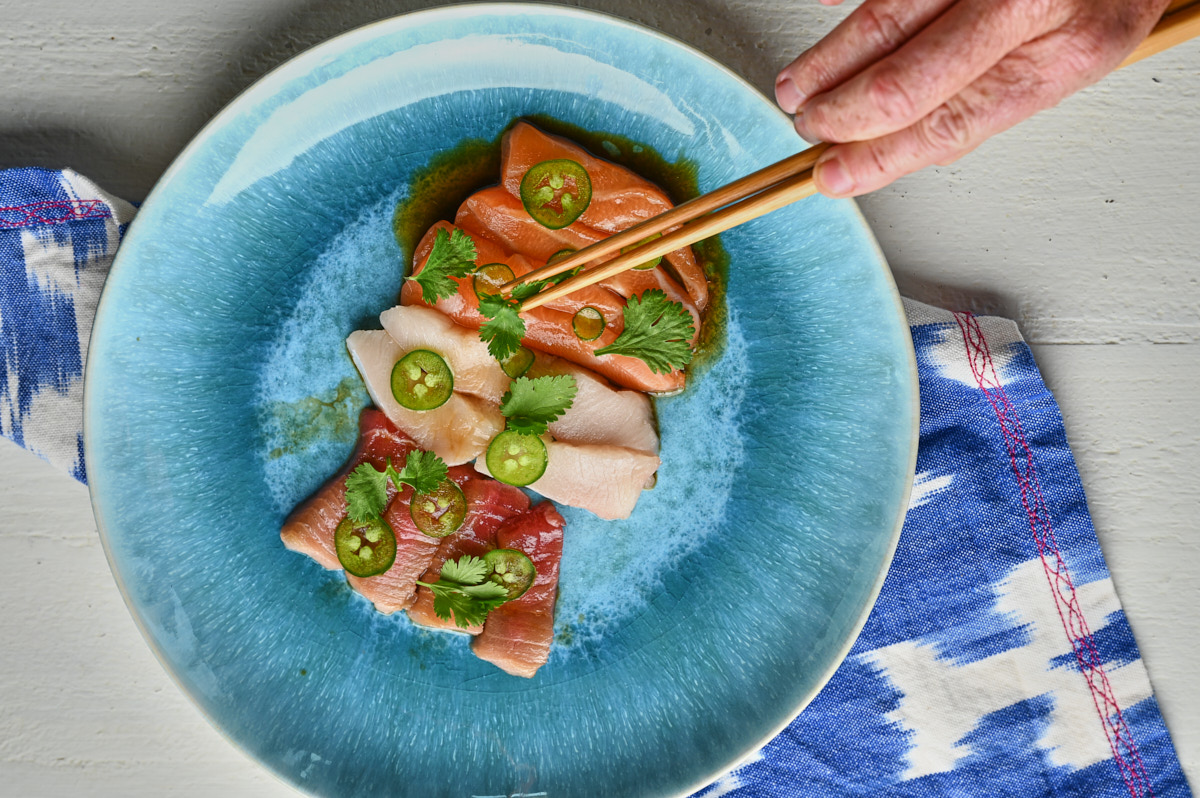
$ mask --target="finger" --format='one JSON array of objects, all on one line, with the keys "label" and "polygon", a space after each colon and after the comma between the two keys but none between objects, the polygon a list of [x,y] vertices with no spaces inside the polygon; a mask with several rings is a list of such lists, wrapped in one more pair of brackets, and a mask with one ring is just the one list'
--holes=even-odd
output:
[{"label": "finger", "polygon": [[1078,48],[1071,35],[1061,30],[1016,49],[974,83],[908,128],[873,140],[837,145],[826,152],[814,169],[814,177],[819,191],[833,197],[857,196],[880,188],[900,177],[943,160],[953,159],[972,150],[987,138],[1050,106],[1096,79],[1091,56],[1072,59],[1069,68],[1061,65],[1067,48]]},{"label": "finger", "polygon": [[806,138],[841,142],[871,139],[908,128],[977,79],[1015,48],[1063,24],[1071,15],[1065,4],[964,0],[954,5],[897,51],[840,86],[811,99],[796,122],[797,131]]},{"label": "finger", "polygon": [[808,98],[831,89],[852,77],[871,64],[893,52],[956,0],[868,0],[850,14],[832,31],[780,72],[776,81],[776,96],[778,104],[787,113],[794,114]]},{"label": "finger", "polygon": [[944,157],[936,161],[936,165],[944,167],[950,166],[962,158],[974,151],[977,147],[977,145],[961,150],[949,156]]}]

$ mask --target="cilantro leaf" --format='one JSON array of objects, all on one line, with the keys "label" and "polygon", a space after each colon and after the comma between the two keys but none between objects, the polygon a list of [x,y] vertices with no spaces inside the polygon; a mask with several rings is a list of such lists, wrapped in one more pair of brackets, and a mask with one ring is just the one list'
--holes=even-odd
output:
[{"label": "cilantro leaf", "polygon": [[407,278],[418,283],[421,287],[423,300],[430,304],[436,303],[439,298],[451,297],[457,293],[459,287],[451,277],[465,277],[475,269],[476,247],[474,241],[460,229],[455,229],[452,234],[447,234],[446,229],[440,229],[436,234],[434,243],[423,269],[418,273]]},{"label": "cilantro leaf", "polygon": [[369,463],[361,463],[346,479],[345,497],[347,502],[347,514],[353,521],[361,523],[380,516],[387,506],[387,474],[377,470]]},{"label": "cilantro leaf", "polygon": [[543,376],[531,379],[524,376],[513,381],[508,392],[503,395],[500,405],[500,412],[508,418],[508,429],[525,434],[540,435],[545,433],[548,425],[562,415],[573,403],[577,390],[577,384],[573,375]]},{"label": "cilantro leaf", "polygon": [[479,312],[490,320],[479,327],[480,338],[488,344],[489,353],[498,360],[502,361],[517,351],[525,334],[525,321],[519,317],[519,302],[509,299],[498,294],[484,294],[479,297]]},{"label": "cilantro leaf", "polygon": [[490,570],[482,558],[465,555],[456,560],[447,560],[441,569],[440,576],[442,581],[452,581],[462,585],[477,585],[484,581]]},{"label": "cilantro leaf", "polygon": [[409,453],[404,467],[398,472],[391,466],[389,459],[387,474],[399,490],[401,483],[410,484],[416,493],[428,493],[436,489],[439,484],[447,478],[448,470],[446,463],[433,452],[414,450]]},{"label": "cilantro leaf", "polygon": [[361,464],[348,475],[345,482],[346,490],[347,514],[353,521],[361,523],[381,516],[388,504],[387,485],[389,478],[396,490],[401,490],[403,484],[411,485],[416,493],[426,493],[435,489],[447,476],[448,470],[444,461],[432,452],[414,450],[409,453],[404,467],[398,472],[388,458],[383,471],[376,469],[371,463],[365,462]]},{"label": "cilantro leaf", "polygon": [[630,297],[624,310],[624,330],[611,344],[595,351],[596,355],[617,354],[640,358],[656,373],[664,373],[685,367],[692,359],[691,343],[695,330],[693,319],[681,303],[669,301],[661,289],[651,289],[638,296]]},{"label": "cilantro leaf", "polygon": [[418,580],[417,584],[428,588],[435,594],[434,609],[436,615],[444,620],[453,619],[458,626],[465,628],[483,623],[488,613],[506,601],[507,591],[503,586],[485,580],[490,570],[481,558],[465,555],[457,560],[448,560],[443,564],[438,583],[429,584]]},{"label": "cilantro leaf", "polygon": [[530,282],[520,284],[514,287],[511,292],[512,299],[518,302],[523,302],[527,299],[535,295],[550,284],[548,281],[535,280]]}]

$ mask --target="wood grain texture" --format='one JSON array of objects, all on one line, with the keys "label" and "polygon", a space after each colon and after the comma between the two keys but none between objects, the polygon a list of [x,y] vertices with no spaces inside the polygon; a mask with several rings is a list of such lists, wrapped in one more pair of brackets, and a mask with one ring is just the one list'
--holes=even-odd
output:
[{"label": "wood grain texture", "polygon": [[[1200,224],[1196,224],[1200,162],[1200,44],[1192,43],[1137,64],[993,140],[951,168],[927,169],[861,201],[906,294],[935,304],[1007,315],[1019,322],[1060,404],[1106,556],[1188,774],[1200,775],[1200,693],[1193,684],[1200,637],[1200,537],[1194,533],[1200,486]],[[115,586],[98,542],[85,490],[9,442],[0,441],[0,598],[7,609],[0,620],[0,794],[27,796],[253,796],[296,795],[224,740],[174,686],[141,638]],[[210,0],[201,4],[169,4],[156,0],[45,0],[37,4],[0,0],[0,165],[71,166],[128,199],[141,200],[176,154],[215,112],[265,72],[319,41],[376,19],[434,4],[406,0]],[[832,27],[848,10],[792,0],[591,0],[578,4],[640,21],[702,49],[769,93],[777,70]]]}]

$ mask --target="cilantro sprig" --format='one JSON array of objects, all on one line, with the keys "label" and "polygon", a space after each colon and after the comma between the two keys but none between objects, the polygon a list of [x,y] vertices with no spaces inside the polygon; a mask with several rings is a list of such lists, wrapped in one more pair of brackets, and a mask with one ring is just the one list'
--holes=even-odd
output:
[{"label": "cilantro sprig", "polygon": [[667,300],[665,293],[660,288],[644,291],[640,296],[630,297],[624,310],[624,329],[611,344],[595,351],[596,356],[611,354],[625,355],[642,359],[655,373],[665,373],[685,367],[692,358],[691,343],[695,330],[693,319],[681,303]]},{"label": "cilantro sprig", "polygon": [[577,392],[577,384],[574,376],[567,374],[532,378],[522,377],[512,381],[509,391],[501,398],[500,411],[508,419],[507,428],[516,432],[539,436],[546,433],[548,425],[557,419],[571,407]]},{"label": "cilantro sprig", "polygon": [[479,298],[479,312],[488,319],[479,329],[480,339],[487,343],[489,353],[500,362],[519,350],[526,330],[525,321],[519,316],[520,300],[496,294],[483,293]]},{"label": "cilantro sprig", "polygon": [[466,628],[483,623],[490,611],[505,603],[508,592],[505,587],[487,580],[490,570],[482,558],[465,555],[456,560],[448,560],[442,566],[438,582],[432,584],[419,581],[415,583],[431,590],[434,595],[434,610],[436,615],[444,620],[453,620],[459,627]]},{"label": "cilantro sprig", "polygon": [[421,285],[423,300],[430,304],[436,303],[439,298],[447,298],[457,294],[458,286],[452,278],[466,276],[475,270],[476,248],[474,241],[460,229],[456,229],[449,235],[445,229],[440,229],[436,234],[434,243],[423,269],[418,273],[407,278]]},{"label": "cilantro sprig", "polygon": [[346,490],[347,514],[353,521],[361,523],[381,516],[387,505],[387,484],[390,479],[397,492],[406,484],[412,486],[416,493],[429,493],[447,478],[448,470],[446,463],[434,453],[420,450],[410,452],[402,469],[396,471],[388,457],[384,471],[379,471],[371,463],[361,463],[346,479]]}]

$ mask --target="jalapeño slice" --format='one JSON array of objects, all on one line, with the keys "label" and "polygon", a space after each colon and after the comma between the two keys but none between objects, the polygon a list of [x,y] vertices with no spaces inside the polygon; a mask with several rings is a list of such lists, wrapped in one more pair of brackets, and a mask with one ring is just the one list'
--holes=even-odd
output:
[{"label": "jalape\u00f1o slice", "polygon": [[461,526],[465,517],[467,508],[465,497],[458,485],[449,478],[441,482],[432,492],[414,494],[410,504],[410,515],[418,530],[426,535],[438,538],[445,537],[457,531]]},{"label": "jalape\u00f1o slice", "polygon": [[500,361],[501,368],[507,376],[513,379],[517,379],[529,371],[535,361],[535,356],[532,351],[525,347],[519,347],[516,351],[507,357]]},{"label": "jalape\u00f1o slice", "polygon": [[541,477],[547,467],[548,453],[544,443],[537,436],[519,433],[512,430],[506,430],[495,437],[490,444],[486,453],[486,465],[492,476],[498,481],[519,487],[531,484]]},{"label": "jalape\u00f1o slice", "polygon": [[590,178],[583,166],[569,159],[555,159],[541,162],[530,168],[523,177],[520,187],[520,197],[526,211],[540,224],[550,229],[559,229],[570,224],[580,216],[590,203],[592,190]]},{"label": "jalape\u00f1o slice", "polygon": [[384,573],[393,565],[396,555],[396,540],[393,530],[387,522],[377,517],[364,522],[356,522],[348,517],[340,522],[335,531],[335,548],[338,559],[345,571],[357,577],[369,577]]},{"label": "jalape\u00f1o slice", "polygon": [[572,323],[574,331],[578,338],[585,341],[594,340],[602,335],[606,327],[606,321],[601,311],[591,306],[585,306],[574,315]]},{"label": "jalape\u00f1o slice", "polygon": [[522,552],[512,549],[494,549],[484,554],[483,561],[490,571],[487,580],[507,589],[506,601],[514,600],[524,594],[533,583],[536,577],[536,570],[530,559]]},{"label": "jalape\u00f1o slice", "polygon": [[[621,253],[624,254],[632,250],[649,243],[657,238],[661,238],[662,233],[656,233],[640,241],[630,245],[621,248]],[[659,265],[662,261],[662,255],[631,268],[638,270],[647,270],[652,269]]]},{"label": "jalape\u00f1o slice", "polygon": [[453,390],[453,375],[445,360],[440,355],[428,350],[419,349],[410,351],[394,365],[391,375],[391,388],[393,396],[400,405],[411,410],[424,411],[439,407],[449,399]]},{"label": "jalape\u00f1o slice", "polygon": [[477,297],[487,294],[493,295],[498,293],[501,286],[515,278],[513,271],[505,263],[491,263],[479,267],[474,274],[473,281],[473,287]]}]

